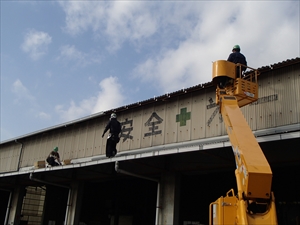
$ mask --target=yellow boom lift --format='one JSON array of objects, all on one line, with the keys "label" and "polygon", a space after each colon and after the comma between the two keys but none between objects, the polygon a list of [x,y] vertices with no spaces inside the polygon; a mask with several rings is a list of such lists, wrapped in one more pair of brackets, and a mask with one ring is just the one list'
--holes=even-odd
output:
[{"label": "yellow boom lift", "polygon": [[229,190],[225,197],[221,197],[209,205],[209,224],[212,225],[277,225],[277,220],[274,195],[271,191],[272,177],[272,172],[268,162],[240,109],[240,108],[258,100],[258,86],[257,81],[258,71],[252,68],[248,67],[251,71],[246,76],[242,75],[241,68],[246,66],[240,64],[236,64],[224,60],[220,60],[213,63],[213,68],[212,72],[213,82],[216,86],[216,102],[219,106],[232,147],[234,153],[236,165],[235,173],[237,185],[237,194],[234,193],[234,189]]}]

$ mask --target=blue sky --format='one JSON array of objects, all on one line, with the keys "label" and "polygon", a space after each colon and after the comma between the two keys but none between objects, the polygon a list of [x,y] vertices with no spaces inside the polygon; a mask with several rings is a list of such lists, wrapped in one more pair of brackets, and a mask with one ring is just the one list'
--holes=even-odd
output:
[{"label": "blue sky", "polygon": [[221,59],[227,59],[233,45],[239,44],[250,66],[255,68],[283,61],[292,58],[299,57],[299,14],[300,8],[299,1],[148,1],[19,1],[1,1],[1,135],[0,140],[3,141],[103,111],[144,100],[170,92],[211,81],[211,70],[212,62]]}]

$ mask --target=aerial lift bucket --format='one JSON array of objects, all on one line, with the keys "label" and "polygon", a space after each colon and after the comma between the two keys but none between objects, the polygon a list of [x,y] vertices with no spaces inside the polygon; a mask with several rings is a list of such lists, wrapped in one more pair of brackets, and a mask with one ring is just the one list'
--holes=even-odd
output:
[{"label": "aerial lift bucket", "polygon": [[[238,102],[239,107],[247,105],[258,100],[258,86],[257,81],[258,71],[250,67],[239,64],[235,64],[231,62],[224,60],[218,60],[213,63],[213,67],[212,71],[213,82],[217,87],[217,96],[219,96],[223,94],[235,96]],[[241,67],[246,67],[252,70],[246,75],[242,75]],[[217,97],[216,102],[218,105],[219,99]]]}]

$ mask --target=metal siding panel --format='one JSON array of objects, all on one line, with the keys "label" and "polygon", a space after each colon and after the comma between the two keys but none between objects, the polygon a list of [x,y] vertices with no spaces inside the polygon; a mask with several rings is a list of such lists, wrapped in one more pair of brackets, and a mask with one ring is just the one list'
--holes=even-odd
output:
[{"label": "metal siding panel", "polygon": [[63,154],[60,154],[60,157],[63,159],[73,159],[72,150],[73,133],[73,127],[70,126],[67,131],[65,137],[65,143],[64,150]]},{"label": "metal siding panel", "polygon": [[164,139],[165,139],[164,143],[167,144],[177,142],[177,134],[178,132],[177,127],[177,123],[173,122],[176,121],[176,114],[173,112],[177,112],[178,108],[178,101],[176,100],[171,100],[166,104],[165,123],[165,135]]},{"label": "metal siding panel", "polygon": [[48,156],[55,146],[53,146],[53,142],[52,133],[48,132],[46,137],[44,146],[45,158],[48,157]]},{"label": "metal siding panel", "polygon": [[64,150],[65,144],[64,145],[65,140],[64,135],[62,130],[60,129],[52,133],[52,135],[50,137],[50,149],[47,151],[49,151],[47,155],[56,147],[58,147],[58,152],[60,156],[61,159],[64,154],[65,148]]},{"label": "metal siding panel", "polygon": [[38,161],[45,160],[47,156],[48,155],[44,153],[44,146],[43,146],[45,142],[45,137],[43,136],[36,136],[34,140],[33,145],[31,147],[31,152],[33,152],[32,156],[31,154],[32,166],[34,165],[34,162]]},{"label": "metal siding panel", "polygon": [[298,65],[298,69],[294,74],[295,93],[296,97],[295,103],[296,107],[296,111],[297,119],[296,123],[300,123],[300,65]]},{"label": "metal siding panel", "polygon": [[190,93],[189,95],[185,95],[179,98],[178,101],[178,106],[177,111],[173,112],[172,112],[175,116],[175,120],[174,118],[173,123],[176,123],[178,132],[177,133],[178,137],[177,138],[178,142],[181,142],[191,140],[191,99],[192,101]]},{"label": "metal siding panel", "polygon": [[296,115],[297,109],[297,104],[295,91],[297,88],[295,85],[294,73],[297,72],[291,69],[293,68],[285,69],[287,68],[283,68],[278,70],[274,71],[274,75],[276,78],[277,83],[276,81],[275,89],[278,94],[278,101],[275,102],[276,111],[275,112],[275,116],[276,126],[280,126],[285,125],[292,124],[297,122],[297,113]]},{"label": "metal siding panel", "polygon": [[72,152],[71,152],[74,159],[79,158],[80,158],[79,153],[79,147],[80,133],[81,131],[79,126],[77,124],[75,127],[74,125],[74,129],[73,136],[74,136],[73,141]]},{"label": "metal siding panel", "polygon": [[245,106],[241,108],[241,110],[252,131],[257,130],[256,121],[256,114],[255,116],[256,112],[256,108],[255,105],[250,105],[252,104]]},{"label": "metal siding panel", "polygon": [[85,124],[80,124],[81,128],[81,130],[79,142],[79,155],[80,159],[82,157],[86,157],[86,156],[87,147],[86,149],[87,144],[87,133],[88,129],[87,122],[83,123]]},{"label": "metal siding panel", "polygon": [[20,154],[21,144],[11,143],[12,144],[2,145],[0,147],[0,173],[6,172],[17,171],[18,167],[18,162]]},{"label": "metal siding panel", "polygon": [[[132,137],[133,138],[129,140],[127,139],[130,144],[129,150],[132,150],[141,148],[141,144],[143,140],[143,135],[142,131],[143,127],[143,123],[142,119],[143,111],[140,107],[139,109],[132,110],[132,118],[130,118],[128,115],[128,118],[132,119],[132,128],[133,128],[130,134]],[[123,138],[121,139],[123,139],[122,141],[125,139]],[[130,128],[130,124],[129,127],[127,128]],[[124,149],[121,150],[125,150],[125,147]]]},{"label": "metal siding panel", "polygon": [[43,135],[42,135],[39,140],[39,156],[37,161],[45,160],[47,158],[48,154],[48,149],[46,149],[46,145],[45,145],[47,140],[47,136]]},{"label": "metal siding panel", "polygon": [[152,140],[152,146],[156,146],[165,144],[164,143],[165,127],[165,121],[166,115],[165,104],[163,103],[159,103],[161,104],[156,104],[154,110],[157,114],[162,120],[160,124],[157,124],[158,128],[157,132],[159,129],[161,132],[159,134],[153,135]]},{"label": "metal siding panel", "polygon": [[[37,137],[35,137],[33,143],[32,141],[32,145],[30,147],[30,152],[31,152],[28,162],[28,166],[33,166],[34,164],[34,162],[39,161],[39,158],[40,154],[39,156],[40,144],[40,139]],[[43,161],[45,158],[44,156]]]},{"label": "metal siding panel", "polygon": [[33,144],[33,141],[35,140],[29,140],[28,142],[24,143],[21,157],[20,162],[20,167],[33,166],[33,164],[29,165],[30,158],[34,153],[30,151],[30,149]]},{"label": "metal siding panel", "polygon": [[256,120],[257,118],[257,130],[269,128],[274,127],[275,123],[275,105],[274,101],[265,101],[265,99],[268,99],[270,95],[271,96],[275,96],[276,93],[275,88],[275,80],[273,80],[273,74],[271,73],[267,73],[261,75],[258,80],[259,85],[259,89],[258,96],[259,98],[257,102],[255,103],[257,107]]},{"label": "metal siding panel", "polygon": [[19,163],[20,153],[21,153],[20,151],[20,147],[18,147],[12,151],[14,152],[12,163],[11,161],[10,170],[10,171],[14,171],[18,169]]},{"label": "metal siding panel", "polygon": [[[87,131],[86,144],[86,151],[85,156],[88,157],[93,155],[95,140],[96,137],[95,136],[96,125],[92,122],[94,121],[88,121]],[[97,138],[99,138],[98,136]],[[101,136],[100,137],[101,139]]]},{"label": "metal siding panel", "polygon": [[154,109],[153,105],[149,106],[145,106],[143,111],[141,125],[141,136],[142,134],[141,143],[141,148],[152,146],[153,133],[160,130],[161,129],[159,126],[155,125],[152,126],[151,123],[154,123],[157,119],[157,118],[153,116],[157,115]]},{"label": "metal siding panel", "polygon": [[191,114],[191,139],[193,140],[200,139],[205,137],[205,128],[206,124],[205,117],[206,111],[205,98],[205,94],[198,94],[193,96],[192,95]]},{"label": "metal siding panel", "polygon": [[[66,148],[65,150],[66,142],[65,144],[66,138],[65,139],[66,135],[66,130],[64,129],[59,129],[57,132],[57,140],[54,142],[57,143],[56,147],[58,147],[58,152],[61,160],[64,159],[63,156],[65,154]],[[55,146],[52,146],[54,147],[50,150],[52,150]]]},{"label": "metal siding panel", "polygon": [[75,149],[76,158],[81,158],[85,157],[85,153],[86,139],[86,133],[87,135],[86,129],[87,131],[86,126],[83,127],[81,123],[80,125],[76,125],[79,127],[76,129],[75,138]]},{"label": "metal siding panel", "polygon": [[132,114],[132,110],[129,112],[125,113],[120,116],[118,114],[118,119],[121,124],[121,134],[120,141],[117,146],[117,149],[119,152],[128,150],[130,147],[133,137],[133,129],[137,127],[134,127],[134,123]]},{"label": "metal siding panel", "polygon": [[9,171],[16,171],[18,168],[19,158],[20,154],[21,146],[19,143],[18,145],[14,145],[11,151],[12,153],[11,162],[10,160],[9,167]]},{"label": "metal siding panel", "polygon": [[65,139],[61,138],[62,134],[60,130],[58,130],[53,134],[52,145],[53,145],[50,150],[50,151],[54,149],[56,147],[58,147],[59,151],[58,149],[59,154],[62,154],[64,149],[64,140]]},{"label": "metal siding panel", "polygon": [[54,130],[50,136],[50,146],[49,153],[56,147],[58,147],[60,156],[63,151],[63,145],[59,143],[60,132],[57,129],[55,132]]},{"label": "metal siding panel", "polygon": [[107,124],[109,119],[108,117],[103,117],[105,118],[102,118],[103,123],[102,124],[102,129],[100,129],[101,137],[102,140],[100,149],[101,154],[104,154],[105,156],[106,152],[106,143],[108,135],[108,131],[102,139],[102,136],[103,132]]},{"label": "metal siding panel", "polygon": [[294,97],[294,101],[290,101],[291,107],[293,109],[292,114],[293,112],[293,121],[290,123],[299,123],[300,115],[300,90],[299,92],[300,86],[300,64],[297,64],[292,67],[290,72],[291,74],[291,80],[292,86],[290,92],[293,97]]},{"label": "metal siding panel", "polygon": [[[23,154],[25,156],[23,161],[26,161],[27,159],[29,165],[33,166],[35,161],[41,161],[46,159],[55,146],[53,146],[53,142],[54,138],[53,138],[51,133],[45,133],[41,135],[43,136],[39,136],[32,138],[34,139],[27,140],[29,141],[24,144],[27,146],[26,151],[24,149]],[[30,161],[29,159],[32,153],[34,155]],[[22,166],[25,166],[25,164],[23,165],[22,163]]]},{"label": "metal siding panel", "polygon": [[4,155],[4,160],[3,160],[5,171],[9,171],[10,170],[10,166],[12,155],[12,151],[6,151]]},{"label": "metal siding panel", "polygon": [[206,95],[206,108],[207,108],[205,116],[206,120],[205,138],[213,137],[223,135],[225,131],[224,130],[224,125],[222,117],[220,113],[219,112],[219,106],[214,103],[216,103],[215,98],[216,97],[215,92],[207,92]]},{"label": "metal siding panel", "polygon": [[93,156],[98,155],[105,154],[105,148],[103,148],[104,143],[106,142],[106,138],[102,138],[102,134],[107,121],[104,121],[104,119],[100,120],[98,119],[95,124],[95,134],[94,147]]},{"label": "metal siding panel", "polygon": [[1,168],[1,172],[6,172],[10,171],[10,165],[9,167],[10,162],[10,158],[13,156],[10,155],[12,151],[9,150],[11,149],[7,149],[5,150],[1,149],[1,162],[0,160],[1,164],[0,166]]}]

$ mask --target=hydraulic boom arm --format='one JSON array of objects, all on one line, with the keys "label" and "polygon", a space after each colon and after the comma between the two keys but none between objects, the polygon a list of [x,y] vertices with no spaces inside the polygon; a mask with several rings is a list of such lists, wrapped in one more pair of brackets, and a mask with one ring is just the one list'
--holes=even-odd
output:
[{"label": "hydraulic boom arm", "polygon": [[264,155],[239,107],[236,98],[233,96],[220,96],[221,104],[220,109],[232,147],[234,152],[237,169],[237,184],[240,198],[243,194],[246,199],[254,199],[258,198],[265,199],[269,199],[270,197],[272,178],[272,173],[269,165]]},{"label": "hydraulic boom arm", "polygon": [[233,189],[228,192],[226,197],[222,197],[210,204],[210,225],[221,224],[238,224],[242,225],[253,224],[261,224],[276,225],[277,221],[275,208],[274,197],[271,191],[272,177],[272,172],[268,162],[240,109],[243,106],[256,101],[258,97],[257,70],[253,70],[248,76],[242,76],[238,68],[243,65],[236,64],[222,60],[213,63],[213,83],[217,86],[216,95],[216,102],[220,105],[220,109],[231,144],[235,156],[236,166],[237,196],[234,196]]}]

